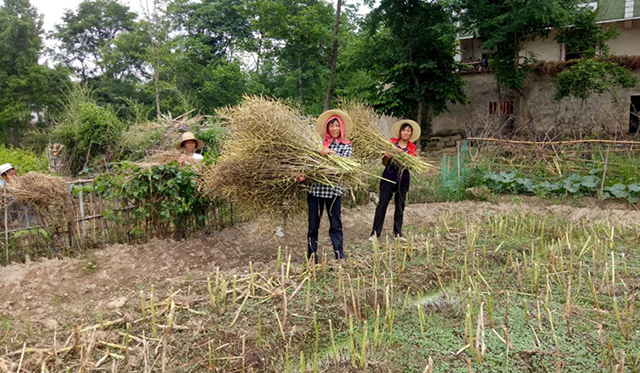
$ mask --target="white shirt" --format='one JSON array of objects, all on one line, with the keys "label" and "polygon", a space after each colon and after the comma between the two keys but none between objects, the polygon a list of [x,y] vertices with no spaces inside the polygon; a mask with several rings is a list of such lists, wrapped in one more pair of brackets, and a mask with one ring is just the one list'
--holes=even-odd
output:
[{"label": "white shirt", "polygon": [[202,161],[204,157],[203,156],[203,155],[197,153],[193,153],[192,157],[197,160],[200,161]]}]

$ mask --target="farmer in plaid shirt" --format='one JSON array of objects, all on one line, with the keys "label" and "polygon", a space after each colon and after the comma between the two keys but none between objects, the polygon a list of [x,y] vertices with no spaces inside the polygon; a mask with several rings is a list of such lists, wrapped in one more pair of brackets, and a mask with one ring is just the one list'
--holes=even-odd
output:
[{"label": "farmer in plaid shirt", "polygon": [[[309,220],[307,239],[308,250],[307,255],[310,261],[312,257],[318,263],[317,250],[318,232],[323,211],[327,209],[330,226],[329,232],[336,259],[346,260],[343,248],[343,236],[341,216],[341,204],[343,191],[340,185],[331,186],[318,183],[313,183],[309,188],[307,199],[309,212]],[[351,119],[347,113],[339,110],[331,110],[324,112],[317,120],[317,130],[323,139],[322,143],[323,149],[319,152],[323,156],[334,154],[343,157],[352,157],[351,143],[345,138],[350,134],[352,127]],[[297,177],[299,182],[306,180],[305,176],[301,175]]]}]

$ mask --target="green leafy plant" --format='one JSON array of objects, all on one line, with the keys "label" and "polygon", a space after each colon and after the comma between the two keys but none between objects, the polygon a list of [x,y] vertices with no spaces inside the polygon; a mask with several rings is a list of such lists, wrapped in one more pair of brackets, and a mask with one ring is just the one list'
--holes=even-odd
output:
[{"label": "green leafy plant", "polygon": [[105,156],[110,157],[114,151],[117,143],[122,135],[123,125],[110,107],[98,106],[92,97],[92,93],[85,88],[79,88],[70,93],[62,114],[60,123],[53,133],[53,139],[65,145],[65,150],[71,164],[71,172],[76,172],[88,164],[90,160],[99,156]]},{"label": "green leafy plant", "polygon": [[45,157],[41,157],[29,150],[10,147],[5,147],[4,145],[0,145],[0,163],[10,162],[16,169],[19,175],[32,171],[48,171],[48,159]]},{"label": "green leafy plant", "polygon": [[566,97],[574,97],[583,100],[583,102],[594,94],[610,93],[616,100],[617,96],[615,88],[619,87],[628,88],[634,88],[638,83],[638,78],[634,76],[632,72],[612,62],[605,61],[594,59],[585,59],[580,61],[568,70],[557,75],[553,82],[556,88],[554,99],[560,100]]},{"label": "green leafy plant", "polygon": [[[558,196],[569,195],[576,197],[585,196],[597,196],[601,186],[601,178],[591,174],[587,175],[571,174],[560,180],[555,182],[550,182],[549,180],[537,181],[524,177],[520,176],[515,172],[497,172],[485,171],[483,176],[482,183],[492,191],[496,193],[531,194],[536,194],[542,196],[549,196],[554,195]],[[617,198],[626,199],[633,203],[640,201],[640,183],[632,183],[628,185],[621,183],[616,183],[604,187],[603,192],[603,198]],[[600,171],[596,169],[591,171]]]},{"label": "green leafy plant", "polygon": [[153,234],[163,237],[172,233],[178,238],[183,236],[191,220],[197,224],[203,220],[208,206],[214,201],[198,192],[197,173],[193,168],[182,168],[175,162],[166,165],[159,165],[144,169],[132,164],[126,163],[117,166],[111,170],[98,176],[95,182],[96,191],[107,199],[123,201],[126,205],[135,207],[133,211],[135,216],[145,227],[147,233]]}]

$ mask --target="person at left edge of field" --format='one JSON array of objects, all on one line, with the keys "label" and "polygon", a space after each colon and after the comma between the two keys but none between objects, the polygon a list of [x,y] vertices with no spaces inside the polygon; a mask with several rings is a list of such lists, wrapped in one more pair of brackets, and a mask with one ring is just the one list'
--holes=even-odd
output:
[{"label": "person at left edge of field", "polygon": [[[308,210],[307,256],[309,260],[314,259],[318,264],[317,249],[318,233],[321,219],[325,209],[327,210],[330,226],[329,233],[336,259],[342,260],[346,259],[343,246],[343,234],[341,216],[341,206],[343,190],[341,185],[329,186],[314,182],[309,187],[307,196]],[[352,131],[352,120],[348,114],[339,110],[330,110],[321,114],[317,120],[317,131],[322,138],[322,149],[319,153],[325,157],[330,154],[346,157],[352,157],[352,149],[351,142],[346,139]],[[305,175],[298,175],[297,181],[302,182],[306,180]]]},{"label": "person at left edge of field", "polygon": [[198,161],[202,161],[204,157],[200,154],[199,154],[194,151],[204,148],[204,142],[196,138],[192,132],[186,132],[181,135],[181,139],[176,145],[176,150],[183,151],[188,158],[192,158]]},{"label": "person at left edge of field", "polygon": [[6,184],[11,183],[11,181],[17,177],[16,169],[9,163],[5,163],[5,164],[0,165],[0,186],[4,186],[6,182]]}]

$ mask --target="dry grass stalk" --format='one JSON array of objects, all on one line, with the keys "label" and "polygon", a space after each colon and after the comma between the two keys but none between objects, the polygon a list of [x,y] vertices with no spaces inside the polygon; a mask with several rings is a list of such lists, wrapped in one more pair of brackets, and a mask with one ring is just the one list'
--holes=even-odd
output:
[{"label": "dry grass stalk", "polygon": [[162,151],[151,155],[146,157],[142,162],[131,162],[142,169],[147,169],[154,166],[162,165],[167,164],[173,162],[177,162],[182,165],[186,165],[198,167],[201,165],[201,162],[174,149],[170,150]]},{"label": "dry grass stalk", "polygon": [[304,210],[303,197],[306,193],[304,186],[296,183],[296,175],[303,174],[312,182],[335,186],[343,183],[349,185],[362,185],[360,166],[356,161],[336,156],[321,157],[319,153],[319,138],[310,123],[301,117],[298,111],[276,100],[259,97],[245,97],[244,102],[237,106],[220,110],[218,114],[227,120],[231,130],[231,134],[215,166],[203,168],[200,183],[202,191],[229,197],[246,210],[262,215],[287,215]]},{"label": "dry grass stalk", "polygon": [[342,104],[341,108],[350,115],[353,121],[353,131],[350,136],[353,146],[354,156],[363,163],[379,162],[389,151],[396,155],[390,160],[401,169],[407,169],[417,172],[426,172],[431,165],[425,162],[418,157],[414,157],[405,153],[396,154],[396,148],[382,132],[380,129],[380,116],[370,107],[356,101],[347,101]]},{"label": "dry grass stalk", "polygon": [[190,116],[191,112],[189,112],[173,118],[170,113],[161,116],[157,122],[146,122],[133,125],[123,134],[121,142],[122,146],[126,148],[136,148],[141,146],[146,149],[145,162],[169,163],[162,160],[169,156],[162,153],[171,153],[183,132],[190,131],[195,127],[202,129],[208,128],[207,116],[198,115]]}]

